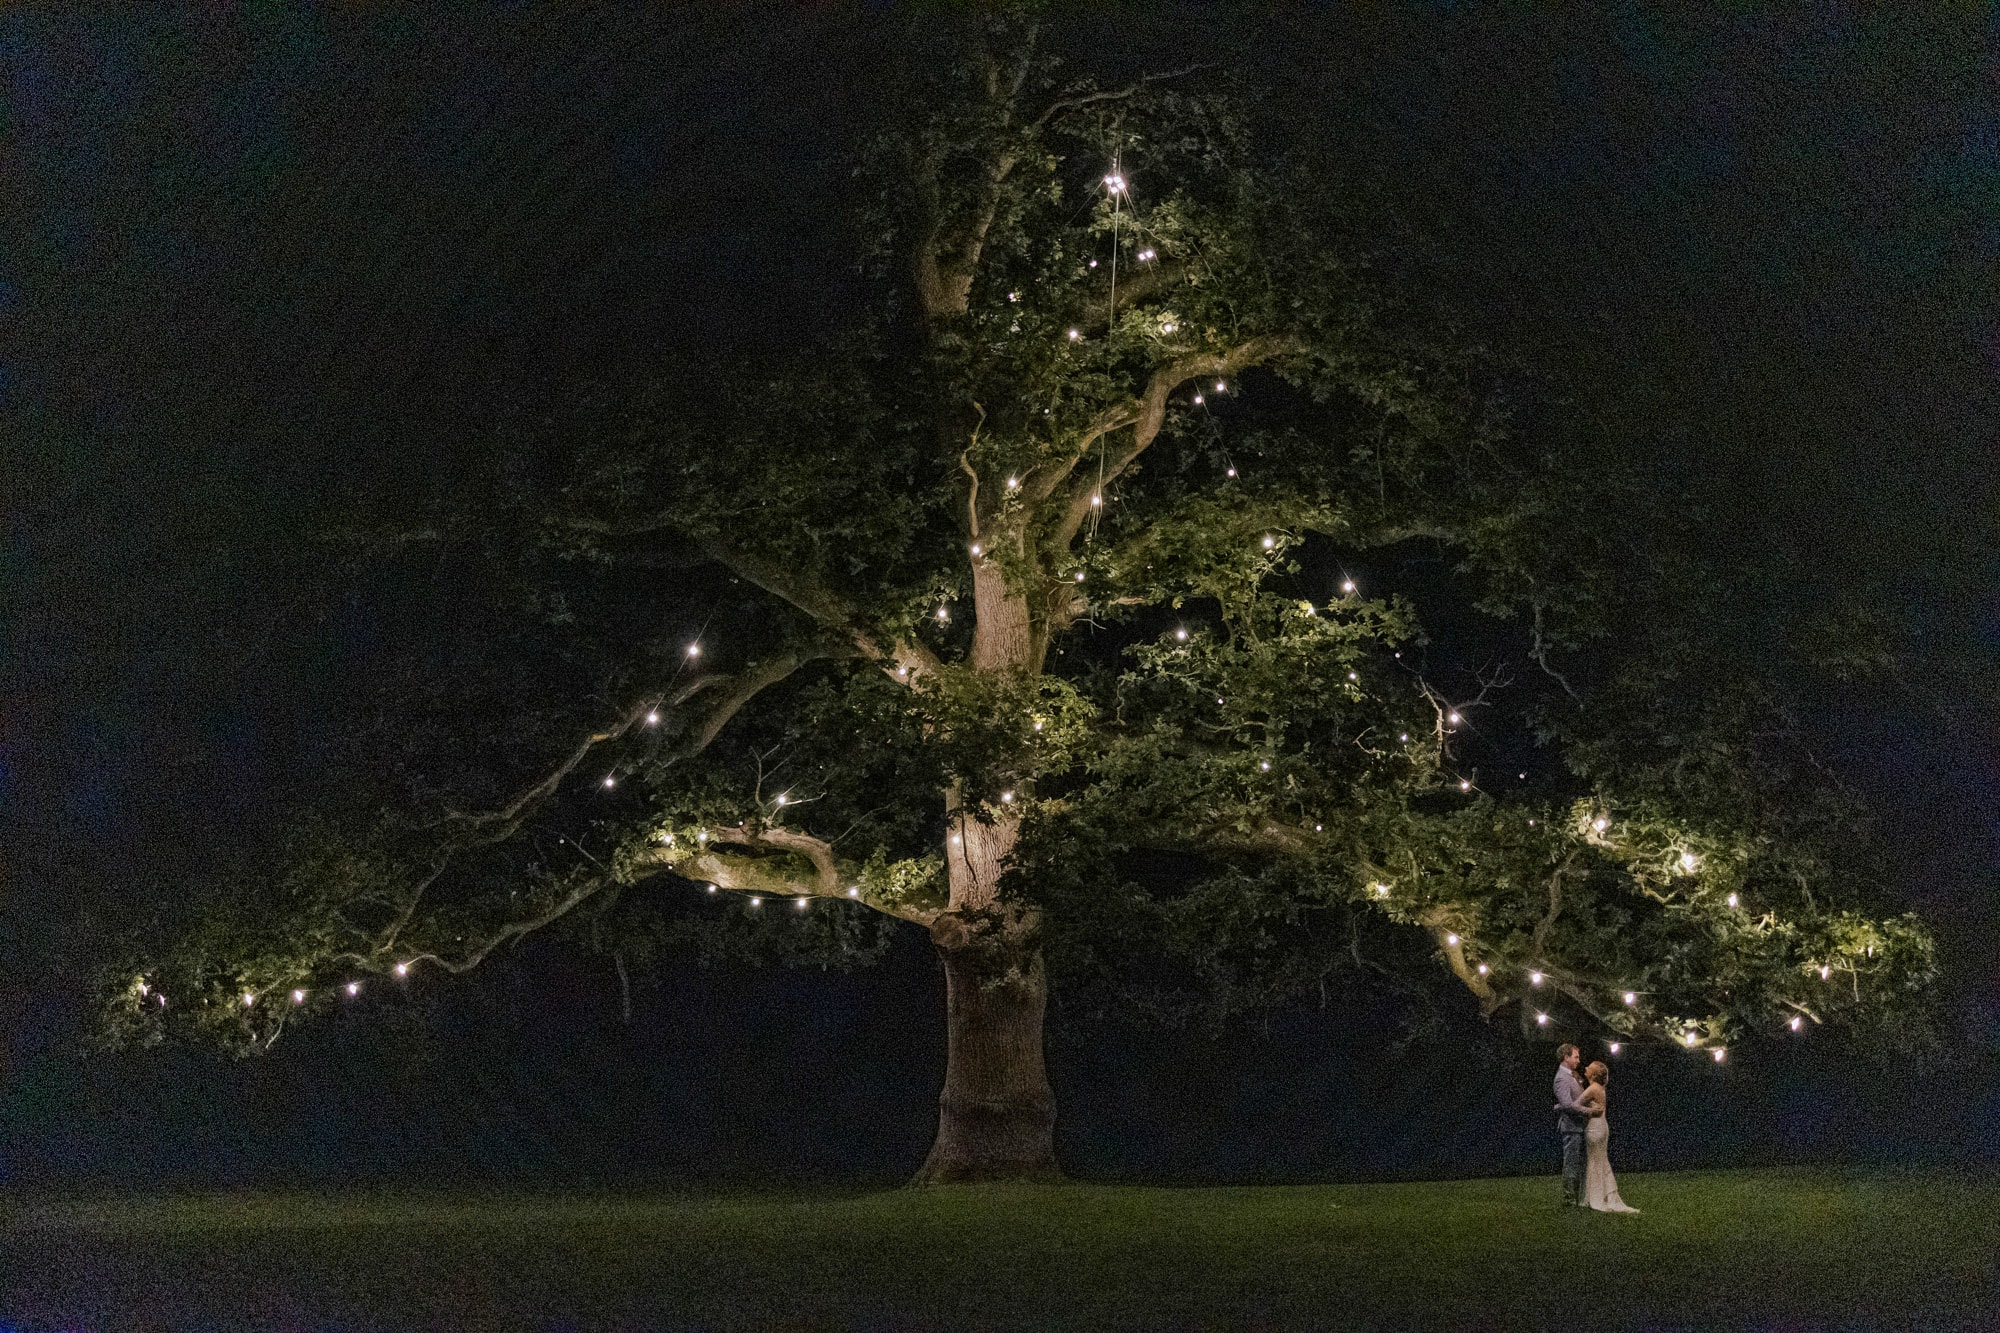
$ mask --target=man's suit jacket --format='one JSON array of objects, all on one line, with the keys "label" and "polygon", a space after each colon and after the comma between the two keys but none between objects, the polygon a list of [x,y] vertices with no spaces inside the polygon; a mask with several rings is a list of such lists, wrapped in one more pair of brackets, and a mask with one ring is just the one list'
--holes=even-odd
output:
[{"label": "man's suit jacket", "polygon": [[1557,1112],[1557,1127],[1561,1133],[1583,1133],[1587,1125],[1590,1113],[1578,1102],[1583,1088],[1575,1075],[1567,1066],[1559,1065],[1554,1080],[1555,1108]]}]

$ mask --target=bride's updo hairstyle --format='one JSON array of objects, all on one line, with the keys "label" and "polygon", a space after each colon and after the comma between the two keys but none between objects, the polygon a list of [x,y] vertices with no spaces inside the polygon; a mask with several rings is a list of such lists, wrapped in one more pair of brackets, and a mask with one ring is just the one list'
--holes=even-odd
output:
[{"label": "bride's updo hairstyle", "polygon": [[1593,1061],[1586,1068],[1585,1073],[1589,1083],[1608,1086],[1608,1066],[1601,1061]]}]

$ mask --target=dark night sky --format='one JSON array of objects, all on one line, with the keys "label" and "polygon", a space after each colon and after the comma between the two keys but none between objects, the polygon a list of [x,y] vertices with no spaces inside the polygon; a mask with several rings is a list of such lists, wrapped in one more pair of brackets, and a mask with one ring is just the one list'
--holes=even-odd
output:
[{"label": "dark night sky", "polygon": [[[677,348],[774,345],[838,319],[850,271],[844,152],[912,51],[877,11],[701,6],[643,17],[166,14],[115,20],[0,18],[5,204],[0,206],[0,401],[6,450],[0,798],[7,824],[0,996],[7,1048],[0,1175],[391,1171],[440,1162],[471,1172],[904,1172],[923,1151],[941,1062],[941,996],[920,946],[874,977],[677,973],[620,1029],[606,979],[542,948],[476,982],[242,1068],[177,1056],[85,1060],[74,1052],[76,985],[106,936],[260,820],[343,713],[394,626],[256,560],[320,494],[355,489],[417,505],[458,484],[479,434],[608,366],[671,365]],[[1210,58],[1268,89],[1263,110],[1351,185],[1358,215],[1398,219],[1421,266],[1475,334],[1562,381],[1612,438],[1681,466],[1689,501],[1714,513],[1716,549],[1795,567],[1798,596],[1855,585],[1906,608],[1936,654],[1989,661],[1995,644],[1993,447],[2000,338],[1989,295],[2000,250],[2000,148],[1991,21],[1972,12],[1886,20],[1827,5],[1810,19],[1476,16],[1436,3],[1358,18],[1300,10],[1255,19],[1194,6],[1071,16],[1056,44],[1106,76]],[[1223,1047],[1126,1031],[1054,1045],[1066,1156],[1091,1171],[1236,1175],[1505,1169],[1540,1160],[1539,1074],[1498,1053],[1454,1085],[1450,1049],[1387,1058],[1370,1016],[1307,1013]],[[1989,693],[1939,713],[1900,698],[1832,697],[1813,725],[1846,773],[1882,805],[1904,896],[1940,922],[1975,1050],[1964,1116],[1994,1114],[1997,757]],[[1631,1102],[1632,1165],[1827,1149],[1897,1152],[1891,1086],[1801,1057],[1795,1065],[1696,1081],[1662,1065],[1652,1121]]]}]

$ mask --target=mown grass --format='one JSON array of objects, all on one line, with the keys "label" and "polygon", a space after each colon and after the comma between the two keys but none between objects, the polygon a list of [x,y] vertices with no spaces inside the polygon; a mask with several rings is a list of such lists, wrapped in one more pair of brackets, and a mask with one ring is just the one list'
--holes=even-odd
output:
[{"label": "mown grass", "polygon": [[0,1205],[2,1324],[25,1329],[132,1328],[1274,1329],[1366,1326],[1463,1328],[2000,1327],[1995,1264],[2000,1248],[2000,1180],[1776,1171],[1639,1174],[1620,1181],[1641,1216],[1583,1215],[1556,1207],[1553,1179],[1259,1188],[1000,1187],[807,1196],[224,1195],[96,1199],[13,1198]]}]

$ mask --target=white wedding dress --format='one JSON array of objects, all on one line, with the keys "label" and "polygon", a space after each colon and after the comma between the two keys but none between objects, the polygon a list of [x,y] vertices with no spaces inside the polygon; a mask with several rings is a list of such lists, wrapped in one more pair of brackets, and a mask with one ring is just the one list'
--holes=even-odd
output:
[{"label": "white wedding dress", "polygon": [[1620,1196],[1608,1155],[1609,1126],[1606,1116],[1594,1116],[1588,1121],[1585,1134],[1586,1158],[1585,1199],[1589,1208],[1600,1211],[1635,1213],[1640,1211],[1625,1204]]}]

